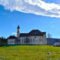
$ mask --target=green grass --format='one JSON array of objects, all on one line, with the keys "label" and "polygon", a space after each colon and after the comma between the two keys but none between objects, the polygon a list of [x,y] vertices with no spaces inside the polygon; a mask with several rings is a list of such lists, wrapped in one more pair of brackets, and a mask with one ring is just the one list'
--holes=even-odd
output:
[{"label": "green grass", "polygon": [[30,45],[22,45],[18,46],[12,46],[4,47],[0,47],[0,60],[60,60],[60,47],[46,46],[41,45],[43,46],[36,45],[34,46],[35,45],[30,46],[32,45],[28,46]]}]

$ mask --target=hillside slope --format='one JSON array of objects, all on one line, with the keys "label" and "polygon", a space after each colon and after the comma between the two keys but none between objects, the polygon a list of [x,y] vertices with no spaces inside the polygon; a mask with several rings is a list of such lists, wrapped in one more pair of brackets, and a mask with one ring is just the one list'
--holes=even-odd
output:
[{"label": "hillside slope", "polygon": [[25,45],[21,46],[23,45],[19,46],[12,46],[4,47],[0,47],[0,60],[50,60],[48,59],[53,60],[60,60],[60,47],[46,46],[41,46],[37,45],[33,46],[35,45],[31,46],[32,45],[29,46]]}]

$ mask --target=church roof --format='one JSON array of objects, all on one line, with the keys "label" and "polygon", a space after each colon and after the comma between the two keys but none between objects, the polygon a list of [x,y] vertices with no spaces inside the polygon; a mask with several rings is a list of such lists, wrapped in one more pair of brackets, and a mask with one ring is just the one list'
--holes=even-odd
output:
[{"label": "church roof", "polygon": [[21,32],[20,37],[28,36],[28,33],[22,33]]},{"label": "church roof", "polygon": [[33,30],[28,33],[22,33],[21,32],[20,37],[23,36],[44,36],[42,35],[46,34],[46,32],[42,32],[38,30]]},{"label": "church roof", "polygon": [[17,39],[17,37],[13,36],[9,36],[8,39]]},{"label": "church roof", "polygon": [[38,30],[32,30],[32,31],[28,33],[31,35],[42,35],[46,33],[44,32],[42,32]]}]

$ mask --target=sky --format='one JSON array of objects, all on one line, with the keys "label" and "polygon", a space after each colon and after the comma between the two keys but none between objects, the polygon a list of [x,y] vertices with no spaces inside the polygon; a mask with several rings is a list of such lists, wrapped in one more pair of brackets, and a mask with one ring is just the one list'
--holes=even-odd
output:
[{"label": "sky", "polygon": [[16,30],[18,29],[16,29],[19,24],[20,28],[20,32],[24,32],[27,33],[34,29],[37,29],[43,32],[46,32],[46,34],[50,34],[52,36],[50,37],[56,38],[60,38],[60,26],[59,28],[60,24],[60,0],[0,0],[0,36],[7,37],[11,35],[15,35],[16,34]]}]

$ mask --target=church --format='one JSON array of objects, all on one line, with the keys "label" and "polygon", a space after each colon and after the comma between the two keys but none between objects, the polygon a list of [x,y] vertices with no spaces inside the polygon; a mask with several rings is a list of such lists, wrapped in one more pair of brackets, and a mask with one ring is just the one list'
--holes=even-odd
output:
[{"label": "church", "polygon": [[31,32],[25,33],[21,33],[20,31],[20,27],[18,25],[17,29],[17,33],[16,36],[9,36],[7,39],[8,46],[9,45],[22,44],[34,44],[43,45],[47,44],[46,33],[47,32],[43,32],[39,30],[35,29],[30,31]]}]

